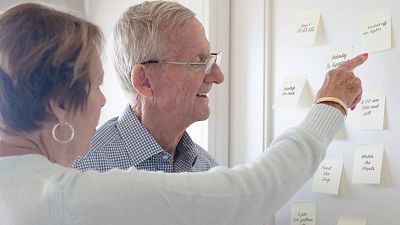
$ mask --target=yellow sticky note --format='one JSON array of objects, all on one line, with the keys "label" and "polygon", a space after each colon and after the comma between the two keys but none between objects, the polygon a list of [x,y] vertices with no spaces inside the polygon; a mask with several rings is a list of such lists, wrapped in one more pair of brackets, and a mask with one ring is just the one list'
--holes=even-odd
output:
[{"label": "yellow sticky note", "polygon": [[384,92],[376,90],[374,91],[364,91],[362,99],[358,105],[357,109],[359,117],[359,129],[376,129],[381,130],[384,128],[384,124],[385,106],[386,105],[385,96]]},{"label": "yellow sticky note", "polygon": [[322,162],[314,175],[312,185],[312,191],[317,192],[337,195],[340,183],[343,166],[343,157],[341,156],[339,157],[328,157]]},{"label": "yellow sticky note", "polygon": [[378,184],[380,183],[382,163],[384,148],[384,144],[375,144],[371,145],[357,145],[356,147],[354,159],[353,166],[352,182],[360,184]]},{"label": "yellow sticky note", "polygon": [[340,215],[339,218],[337,225],[367,225],[367,219],[362,217],[350,216],[344,215]]},{"label": "yellow sticky note", "polygon": [[302,12],[297,14],[295,24],[294,45],[297,47],[311,46],[314,45],[319,25],[320,21],[320,11],[318,10],[314,10],[312,11]]},{"label": "yellow sticky note", "polygon": [[325,68],[325,72],[327,72],[333,69],[335,69],[341,65],[345,62],[352,58],[351,52],[350,48],[344,48],[342,49],[331,49],[328,53],[328,58],[327,63]]},{"label": "yellow sticky note", "polygon": [[388,49],[392,48],[391,41],[391,13],[390,9],[382,9],[384,10],[379,10],[367,13],[362,16],[361,21],[362,42],[362,46],[363,52],[367,52],[370,53]]},{"label": "yellow sticky note", "polygon": [[285,78],[281,87],[279,90],[278,94],[275,99],[274,108],[279,108],[296,107],[298,104],[301,96],[303,92],[304,87],[306,83],[306,78],[304,77],[289,77]]},{"label": "yellow sticky note", "polygon": [[316,205],[315,201],[296,201],[298,202],[293,202],[291,210],[291,225],[314,225],[316,224],[315,219],[316,221]]}]

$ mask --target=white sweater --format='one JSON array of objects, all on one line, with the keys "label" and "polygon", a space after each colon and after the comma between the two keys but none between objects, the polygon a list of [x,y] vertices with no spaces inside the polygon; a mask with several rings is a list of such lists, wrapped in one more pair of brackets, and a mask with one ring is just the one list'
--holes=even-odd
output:
[{"label": "white sweater", "polygon": [[40,155],[29,155],[0,158],[0,225],[117,225],[121,224],[152,225],[260,225],[263,220],[272,215],[311,177],[325,155],[327,147],[336,133],[343,125],[344,117],[339,111],[329,106],[323,104],[314,106],[304,121],[298,126],[289,130],[275,140],[267,151],[259,156],[255,161],[230,169],[222,167],[217,167],[208,172],[171,174],[131,169],[127,171],[115,170],[105,173],[91,171],[83,173],[52,163]]}]

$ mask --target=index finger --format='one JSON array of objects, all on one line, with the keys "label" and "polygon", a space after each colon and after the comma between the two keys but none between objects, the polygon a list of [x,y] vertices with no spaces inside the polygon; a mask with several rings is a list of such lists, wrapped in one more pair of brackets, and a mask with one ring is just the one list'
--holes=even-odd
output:
[{"label": "index finger", "polygon": [[363,64],[368,58],[368,53],[363,53],[365,54],[361,54],[347,61],[340,66],[339,65],[339,69],[345,70],[347,71],[351,71],[357,67]]}]

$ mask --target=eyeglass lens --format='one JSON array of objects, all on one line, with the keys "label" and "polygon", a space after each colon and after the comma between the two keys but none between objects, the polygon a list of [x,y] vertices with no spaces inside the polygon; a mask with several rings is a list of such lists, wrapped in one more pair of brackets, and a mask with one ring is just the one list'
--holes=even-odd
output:
[{"label": "eyeglass lens", "polygon": [[205,74],[208,74],[211,70],[215,62],[218,66],[220,62],[220,53],[217,54],[216,54],[209,58],[206,63]]}]

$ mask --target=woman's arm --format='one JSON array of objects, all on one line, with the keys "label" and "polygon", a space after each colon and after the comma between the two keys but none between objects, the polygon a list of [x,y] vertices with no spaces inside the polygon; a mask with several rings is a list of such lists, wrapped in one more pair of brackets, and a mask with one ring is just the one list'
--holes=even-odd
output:
[{"label": "woman's arm", "polygon": [[217,167],[208,172],[171,174],[134,170],[127,171],[115,170],[101,174],[96,172],[76,173],[72,177],[65,180],[64,188],[64,202],[66,217],[76,224],[126,224],[149,225],[243,225],[260,224],[266,218],[274,214],[313,174],[325,155],[327,146],[332,140],[337,131],[342,127],[344,120],[343,114],[336,109],[326,105],[320,104],[314,106],[304,121],[298,126],[289,130],[277,138],[271,145],[269,149],[252,162],[230,169],[222,167]]}]

